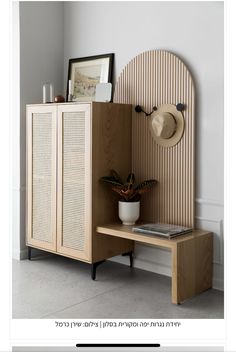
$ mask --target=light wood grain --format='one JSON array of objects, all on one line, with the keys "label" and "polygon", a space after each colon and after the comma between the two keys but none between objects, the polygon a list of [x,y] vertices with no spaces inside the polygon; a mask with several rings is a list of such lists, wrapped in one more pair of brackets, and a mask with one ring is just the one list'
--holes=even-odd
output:
[{"label": "light wood grain", "polygon": [[[27,183],[27,227],[28,231],[27,240],[27,244],[33,247],[37,248],[87,262],[92,263],[133,250],[134,242],[123,238],[113,238],[101,235],[98,239],[96,232],[97,225],[101,222],[108,222],[117,220],[117,199],[108,188],[99,182],[100,177],[108,175],[111,169],[116,169],[125,179],[131,170],[131,106],[122,104],[97,103],[86,103],[54,104],[46,105],[40,104],[27,106],[29,111],[28,116],[27,139],[27,177],[29,181]],[[76,249],[69,245],[64,245],[63,228],[63,126],[63,118],[64,114],[72,113],[74,117],[80,112],[84,112],[85,126],[85,200],[85,231],[84,235],[85,241],[83,250]],[[31,182],[32,166],[32,130],[31,117],[32,111],[37,112],[51,111],[54,123],[53,131],[53,148],[55,154],[53,164],[54,186],[52,208],[54,216],[53,222],[54,232],[53,236],[54,240],[53,246],[35,241],[31,237],[30,232],[32,220],[32,198],[33,196]]]},{"label": "light wood grain", "polygon": [[97,237],[96,232],[96,227],[101,223],[113,222],[118,220],[118,202],[117,198],[109,188],[98,180],[103,176],[109,175],[111,169],[116,170],[125,180],[131,169],[131,105],[107,103],[94,103],[92,105],[92,195],[92,231],[93,235],[92,246],[92,253],[93,261],[97,261],[123,253],[133,249],[133,242],[117,238],[110,238],[106,236]]},{"label": "light wood grain", "polygon": [[154,178],[159,181],[158,186],[151,192],[143,196],[141,207],[141,219],[145,222],[155,222],[172,223],[185,226],[194,227],[195,159],[194,153],[195,149],[195,92],[193,80],[187,67],[181,59],[172,53],[162,50],[151,50],[138,55],[127,64],[121,73],[115,86],[114,102],[141,105],[144,111],[151,112],[154,105],[158,107],[164,104],[174,104],[181,103],[185,105],[183,113],[185,124],[183,137],[177,145],[169,148],[165,148],[159,145],[152,136],[150,124],[151,120],[142,113],[136,113],[134,109],[132,115],[132,167],[135,174],[140,181],[149,178]]},{"label": "light wood grain", "polygon": [[173,239],[168,239],[153,235],[143,234],[132,231],[133,226],[123,225],[119,223],[110,223],[112,224],[100,225],[97,228],[97,232],[103,234],[113,236],[117,236],[130,239],[148,244],[160,246],[167,248],[173,248],[176,244],[189,241],[198,237],[204,236],[210,232],[198,229],[197,229],[188,234],[172,238]]},{"label": "light wood grain", "polygon": [[133,226],[129,226],[118,224],[109,224],[107,225],[97,227],[98,237],[101,234],[105,234],[109,236],[123,238],[154,246],[171,250],[172,260],[172,303],[177,304],[183,302],[184,300],[202,292],[212,287],[213,245],[213,237],[211,232],[197,229],[188,234],[171,239],[167,239],[156,236],[136,233],[131,230]]},{"label": "light wood grain", "polygon": [[172,290],[172,303],[180,303],[187,299],[212,287],[213,249],[213,240],[212,233],[205,233],[204,236],[197,236],[186,241],[179,242],[172,248],[172,283],[173,281]]}]

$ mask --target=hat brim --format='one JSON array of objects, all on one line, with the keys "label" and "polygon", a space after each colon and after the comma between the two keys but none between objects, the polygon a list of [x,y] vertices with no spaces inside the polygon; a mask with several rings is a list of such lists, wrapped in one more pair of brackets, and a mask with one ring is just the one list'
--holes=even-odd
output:
[{"label": "hat brim", "polygon": [[[177,110],[175,105],[169,104],[162,104],[151,116],[150,123],[149,125],[151,133],[153,138],[160,146],[167,147],[171,147],[177,144],[181,139],[183,135],[185,122],[184,124],[184,118],[182,112]],[[159,136],[157,136],[153,129],[152,124],[153,119],[157,116],[157,114],[161,113],[163,112],[167,112],[171,114],[172,114],[175,119],[176,123],[176,129],[174,133],[170,138],[166,139],[162,138]]]}]

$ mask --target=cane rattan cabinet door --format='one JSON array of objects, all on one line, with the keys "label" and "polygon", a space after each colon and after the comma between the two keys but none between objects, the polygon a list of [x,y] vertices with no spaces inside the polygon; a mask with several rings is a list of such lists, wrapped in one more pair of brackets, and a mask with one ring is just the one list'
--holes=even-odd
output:
[{"label": "cane rattan cabinet door", "polygon": [[58,106],[58,181],[57,214],[57,252],[64,255],[87,261],[91,261],[91,170],[91,123],[90,104],[82,104],[62,105]]},{"label": "cane rattan cabinet door", "polygon": [[56,139],[57,127],[56,114],[57,106],[41,105],[27,107],[27,194],[27,219],[26,223],[27,229],[26,239],[27,245],[53,251],[56,250],[56,165],[57,150]]}]

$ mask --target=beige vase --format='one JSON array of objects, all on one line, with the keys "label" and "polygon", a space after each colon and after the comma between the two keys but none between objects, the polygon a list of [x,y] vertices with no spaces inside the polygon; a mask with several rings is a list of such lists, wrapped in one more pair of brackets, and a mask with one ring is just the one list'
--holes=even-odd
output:
[{"label": "beige vase", "polygon": [[119,217],[123,224],[124,225],[134,225],[137,220],[138,220],[140,213],[140,201],[136,202],[127,202],[119,201],[118,208],[118,213]]}]

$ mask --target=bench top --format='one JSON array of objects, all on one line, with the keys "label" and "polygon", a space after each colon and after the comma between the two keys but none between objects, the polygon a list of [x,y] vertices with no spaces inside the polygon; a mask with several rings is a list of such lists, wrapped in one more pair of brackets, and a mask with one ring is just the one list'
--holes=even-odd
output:
[{"label": "bench top", "polygon": [[148,244],[160,246],[160,247],[171,248],[177,244],[186,241],[194,239],[194,238],[211,234],[211,232],[199,229],[195,229],[191,232],[187,234],[178,236],[171,239],[161,237],[156,235],[146,234],[134,232],[132,230],[133,226],[125,225],[115,223],[113,224],[108,224],[100,226],[96,228],[97,233],[102,234],[123,238],[140,242]]}]

